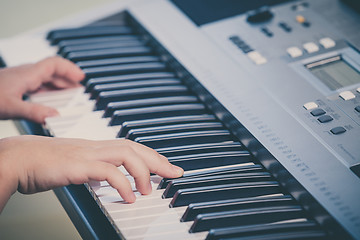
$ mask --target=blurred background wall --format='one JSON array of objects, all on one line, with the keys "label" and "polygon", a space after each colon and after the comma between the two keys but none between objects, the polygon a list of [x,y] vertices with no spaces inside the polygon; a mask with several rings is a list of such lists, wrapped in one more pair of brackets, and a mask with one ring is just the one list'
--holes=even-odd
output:
[{"label": "blurred background wall", "polygon": [[[4,240],[7,239],[57,239],[61,240],[66,239],[81,239],[79,235],[52,190],[47,192],[30,195],[23,195],[19,193],[14,194],[6,206],[0,217],[0,239]],[[11,37],[50,22],[55,21],[98,6],[115,1],[116,0],[64,0],[60,1],[38,0],[0,0],[0,39]],[[0,120],[0,138],[17,135],[20,135],[12,121]]]}]

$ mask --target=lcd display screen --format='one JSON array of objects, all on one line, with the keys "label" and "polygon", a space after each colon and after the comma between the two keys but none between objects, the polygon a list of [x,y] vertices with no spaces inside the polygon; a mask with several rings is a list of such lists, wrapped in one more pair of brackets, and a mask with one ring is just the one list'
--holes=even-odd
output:
[{"label": "lcd display screen", "polygon": [[337,56],[330,58],[326,59],[305,65],[305,67],[309,69],[311,73],[315,76],[332,91],[348,86],[358,83],[360,83],[360,72],[358,71],[341,58],[341,56]]}]

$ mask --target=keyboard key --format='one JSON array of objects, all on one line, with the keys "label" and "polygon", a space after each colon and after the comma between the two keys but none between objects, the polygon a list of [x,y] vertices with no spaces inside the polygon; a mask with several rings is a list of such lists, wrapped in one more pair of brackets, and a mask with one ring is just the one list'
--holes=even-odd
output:
[{"label": "keyboard key", "polygon": [[96,103],[96,110],[104,110],[108,103],[121,101],[151,98],[166,97],[180,95],[185,95],[189,94],[188,88],[182,85],[176,86],[165,86],[151,87],[119,90],[102,92],[100,93]]},{"label": "keyboard key", "polygon": [[185,123],[191,123],[208,121],[212,121],[216,120],[215,116],[213,115],[207,114],[204,114],[200,115],[190,115],[178,116],[162,118],[147,119],[143,120],[129,121],[125,121],[121,126],[120,132],[119,133],[117,137],[125,137],[127,134],[129,130],[134,129],[147,127],[156,126],[161,126],[170,124]]},{"label": "keyboard key", "polygon": [[91,78],[111,75],[128,74],[132,73],[151,72],[167,71],[167,68],[165,64],[160,62],[149,62],[147,63],[140,63],[124,64],[105,66],[95,67],[91,67],[82,69],[88,79]]},{"label": "keyboard key", "polygon": [[181,133],[167,134],[158,135],[152,136],[140,137],[135,139],[135,141],[145,145],[152,148],[160,148],[178,146],[189,144],[189,145],[194,144],[199,144],[219,142],[233,141],[233,137],[228,130],[212,130],[210,131],[198,131]]},{"label": "keyboard key", "polygon": [[192,123],[182,124],[168,125],[153,127],[134,129],[130,130],[126,136],[127,139],[133,140],[138,137],[149,136],[159,134],[164,134],[181,132],[207,130],[216,130],[225,129],[223,125],[219,122],[207,122],[203,123]]},{"label": "keyboard key", "polygon": [[179,146],[168,148],[157,148],[156,151],[167,157],[186,155],[198,153],[218,152],[231,151],[239,151],[244,150],[244,148],[241,143],[237,142],[223,142],[219,143],[211,143],[192,145],[187,145]]},{"label": "keyboard key", "polygon": [[119,110],[135,108],[146,107],[164,105],[172,105],[176,104],[193,103],[197,103],[198,101],[197,97],[193,96],[189,96],[185,95],[186,96],[178,96],[170,97],[156,98],[144,99],[136,100],[124,101],[116,102],[112,102],[108,104],[105,110],[104,117],[111,117],[116,110]]},{"label": "keyboard key", "polygon": [[141,41],[136,39],[137,40],[121,41],[113,41],[94,43],[84,44],[80,45],[66,46],[60,49],[58,53],[60,55],[66,58],[67,56],[70,52],[94,50],[98,49],[102,49],[118,47],[128,47],[141,46],[145,45]]},{"label": "keyboard key", "polygon": [[48,34],[47,38],[53,45],[58,43],[59,41],[64,40],[82,38],[99,37],[103,36],[124,35],[129,35],[133,33],[132,29],[126,26],[119,26],[113,25],[115,26],[93,26],[77,28],[69,29],[63,29],[52,31]]},{"label": "keyboard key", "polygon": [[[211,229],[205,240],[234,239],[244,237],[248,237],[252,238],[252,235],[256,239],[263,239],[259,235],[284,233],[286,237],[294,233],[301,231],[318,231],[319,227],[315,222],[311,221],[304,221],[300,222],[292,222],[264,224],[258,224],[242,226]],[[269,238],[272,239],[281,239],[279,238]],[[268,237],[264,239],[269,239]],[[324,233],[321,235],[324,236]]]},{"label": "keyboard key", "polygon": [[95,67],[123,64],[139,63],[152,62],[160,62],[160,58],[157,56],[133,56],[131,57],[112,58],[104,59],[92,60],[84,61],[80,61],[76,63],[80,68]]},{"label": "keyboard key", "polygon": [[[245,173],[259,173],[264,171],[263,167],[259,165],[253,164],[255,165],[249,165],[245,166],[239,165],[235,166],[223,167],[212,169],[201,169],[194,172],[189,171],[185,172],[183,176],[179,178],[175,178],[178,179],[192,179],[200,177],[214,176],[230,174]],[[168,178],[163,178],[159,184],[157,189],[165,189],[170,182],[175,179]]]},{"label": "keyboard key", "polygon": [[194,222],[189,231],[190,232],[196,232],[207,231],[214,228],[249,225],[253,224],[270,223],[283,221],[304,218],[304,213],[303,209],[299,206],[294,206],[292,205],[288,206],[278,206],[258,208],[254,208],[242,210],[235,210],[215,213],[211,213],[201,214],[197,216]]},{"label": "keyboard key", "polygon": [[241,151],[237,152],[227,152],[205,153],[187,155],[175,157],[168,157],[169,162],[184,169],[186,171],[200,169],[211,168],[223,166],[227,166],[236,164],[245,163],[250,163],[253,159],[251,155],[246,151]]},{"label": "keyboard key", "polygon": [[74,62],[88,60],[93,60],[103,58],[124,57],[133,56],[152,55],[152,52],[151,48],[143,46],[140,46],[136,47],[123,47],[104,49],[95,50],[87,51],[82,51],[72,52],[68,54],[67,58],[72,61]]},{"label": "keyboard key", "polygon": [[60,40],[57,45],[59,48],[59,50],[68,46],[75,46],[91,44],[96,43],[103,43],[116,41],[120,42],[121,41],[127,42],[128,41],[139,41],[140,37],[136,35],[115,35],[113,36],[98,37],[84,38],[76,39]]},{"label": "keyboard key", "polygon": [[94,87],[91,93],[91,99],[95,99],[99,96],[100,92],[106,91],[110,91],[126,89],[135,88],[147,87],[156,86],[166,86],[177,85],[181,85],[181,81],[178,79],[169,79],[165,78],[163,79],[143,80],[142,80],[127,82],[110,83],[106,84],[99,84]]},{"label": "keyboard key", "polygon": [[181,189],[194,188],[198,187],[211,186],[228,184],[237,183],[242,183],[258,181],[270,181],[271,177],[269,173],[241,173],[233,174],[219,175],[203,177],[186,179],[182,178],[173,180],[168,184],[162,196],[164,198],[172,198],[177,191]]},{"label": "keyboard key", "polygon": [[255,208],[268,207],[288,205],[294,204],[295,206],[295,202],[291,196],[267,196],[265,197],[258,197],[248,198],[232,199],[220,201],[193,203],[189,205],[181,219],[182,222],[191,221],[195,219],[197,215],[207,213],[211,213],[227,211],[236,210],[241,210]]},{"label": "keyboard key", "polygon": [[115,111],[109,123],[111,126],[120,125],[124,122],[127,121],[139,120],[155,118],[160,118],[176,116],[181,116],[186,114],[189,115],[198,115],[207,113],[207,110],[203,104],[194,103],[192,104],[186,104],[166,105],[149,107],[139,108],[120,110]]},{"label": "keyboard key", "polygon": [[247,183],[231,184],[215,186],[211,186],[198,188],[187,189],[179,190],[174,196],[169,206],[174,207],[186,206],[192,203],[198,203],[200,202],[215,201],[238,198],[246,198],[250,197],[263,196],[273,194],[278,194],[281,192],[280,187],[278,183],[274,181],[270,181],[268,182],[259,182]]},{"label": "keyboard key", "polygon": [[168,72],[153,72],[151,73],[128,74],[122,75],[104,77],[94,78],[89,79],[86,84],[86,88],[85,92],[91,92],[93,89],[97,84],[104,84],[122,82],[138,80],[154,79],[167,78],[173,78],[175,77],[174,73]]}]

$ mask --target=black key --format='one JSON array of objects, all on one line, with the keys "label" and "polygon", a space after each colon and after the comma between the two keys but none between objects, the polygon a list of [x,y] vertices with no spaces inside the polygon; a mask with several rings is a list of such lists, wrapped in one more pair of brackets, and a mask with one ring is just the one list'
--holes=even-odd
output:
[{"label": "black key", "polygon": [[238,239],[244,237],[253,237],[251,236],[258,237],[254,239],[264,239],[259,237],[259,235],[270,234],[274,234],[285,233],[287,234],[302,231],[318,231],[319,227],[315,222],[311,221],[305,221],[303,222],[291,222],[271,224],[259,224],[243,226],[212,229],[210,230],[208,236],[207,234],[206,240],[210,240],[231,239],[235,238]]},{"label": "black key", "polygon": [[[200,187],[210,186],[221,185],[236,183],[242,183],[264,181],[271,181],[271,174],[264,172],[259,173],[247,173],[229,174],[212,176],[202,177],[190,179],[179,179],[173,180],[169,183],[167,187],[163,193],[162,198],[172,198],[177,191],[181,189],[193,188]],[[229,210],[234,210],[232,209],[226,209]]]},{"label": "black key", "polygon": [[172,200],[169,206],[174,207],[186,206],[192,203],[196,203],[203,202],[225,200],[227,199],[244,198],[260,196],[275,194],[279,194],[281,191],[280,187],[278,183],[274,181],[267,182],[259,182],[247,183],[231,184],[215,186],[202,187],[200,188],[184,189],[177,191]]},{"label": "black key", "polygon": [[180,116],[161,118],[151,119],[132,121],[126,121],[122,124],[121,128],[117,137],[125,137],[130,129],[134,129],[146,127],[157,126],[180,123],[188,123],[197,122],[212,121],[216,120],[216,119],[214,115],[204,114],[201,115],[190,115]]},{"label": "black key", "polygon": [[123,122],[128,121],[156,118],[160,118],[176,116],[181,116],[186,114],[189,115],[194,115],[205,114],[207,111],[204,105],[200,103],[194,103],[192,104],[186,104],[166,105],[149,107],[139,108],[120,110],[115,111],[109,123],[110,126],[121,125]]},{"label": "black key", "polygon": [[167,68],[165,64],[161,62],[149,62],[147,63],[143,63],[123,64],[106,66],[98,67],[91,67],[82,69],[88,79],[96,77],[112,75],[127,74],[133,73],[150,72],[167,71]]},{"label": "black key", "polygon": [[99,84],[94,87],[91,93],[91,99],[96,99],[99,95],[100,92],[105,91],[109,91],[126,89],[133,88],[147,87],[156,86],[164,86],[177,85],[181,85],[181,80],[175,78],[171,78],[169,79],[165,78],[163,79],[145,80],[141,80],[128,82],[124,82],[105,84]]},{"label": "black key", "polygon": [[85,92],[91,92],[95,85],[99,84],[103,84],[121,82],[139,80],[153,79],[168,78],[173,78],[175,77],[174,73],[168,72],[155,72],[151,73],[146,73],[132,74],[113,76],[104,77],[89,79],[86,84],[86,88]]},{"label": "black key", "polygon": [[294,206],[292,205],[288,206],[284,206],[266,207],[241,210],[237,210],[222,212],[201,214],[196,217],[194,222],[189,231],[190,232],[195,233],[196,232],[207,231],[213,228],[218,228],[234,226],[239,226],[255,224],[268,223],[272,223],[282,221],[304,218],[304,213],[303,209],[299,206]]},{"label": "black key", "polygon": [[[108,104],[105,110],[104,117],[111,117],[116,110],[128,109],[133,108],[137,108],[151,106],[168,105],[173,104],[190,103],[194,103],[198,102],[198,101],[197,97],[193,96],[177,96],[173,97],[169,97],[157,98],[145,99],[126,101],[116,102],[112,102]],[[150,81],[152,80],[147,80]]]},{"label": "black key", "polygon": [[59,41],[63,40],[83,38],[99,37],[103,36],[124,35],[129,35],[133,33],[132,29],[126,26],[88,26],[90,27],[86,27],[67,29],[63,29],[55,30],[50,32],[47,37],[48,39],[53,45],[58,43]]},{"label": "black key", "polygon": [[[258,165],[254,165],[244,166],[240,165],[236,166],[224,167],[212,169],[206,169],[198,170],[194,172],[190,171],[191,172],[185,172],[183,176],[179,178],[175,178],[178,179],[187,179],[200,177],[213,176],[223,175],[227,174],[248,173],[263,172],[264,170],[262,166]],[[163,178],[159,184],[157,189],[165,189],[169,183],[170,182],[174,179],[170,178]]]},{"label": "black key", "polygon": [[195,154],[182,156],[172,157],[168,158],[169,162],[182,168],[186,171],[200,169],[217,167],[233,165],[243,163],[249,163],[253,161],[252,156],[246,151],[238,151],[234,152],[225,152],[205,153]]},{"label": "black key", "polygon": [[74,62],[88,60],[93,60],[103,58],[125,57],[134,56],[151,55],[152,53],[152,49],[148,47],[143,46],[140,46],[136,47],[127,47],[121,48],[123,47],[104,49],[98,50],[84,51],[72,52],[68,54],[67,58],[72,61]]},{"label": "black key", "polygon": [[135,56],[131,57],[113,58],[106,59],[90,60],[77,62],[77,64],[80,68],[93,67],[106,66],[110,65],[125,64],[135,63],[154,62],[159,62],[160,58],[157,56]]},{"label": "black key", "polygon": [[59,49],[61,49],[68,46],[75,46],[91,44],[96,43],[103,43],[116,41],[120,42],[121,41],[127,42],[128,41],[139,41],[139,36],[133,35],[117,35],[113,36],[99,37],[83,38],[79,39],[63,40],[59,41],[58,44]]},{"label": "black key", "polygon": [[160,148],[156,149],[157,152],[168,157],[178,156],[199,153],[219,152],[230,151],[239,151],[244,150],[243,146],[238,142],[224,142],[220,143],[210,143],[195,145],[190,145],[178,146],[170,148]]},{"label": "black key", "polygon": [[320,230],[301,230],[303,231],[299,231],[291,232],[293,231],[281,233],[276,233],[263,235],[259,235],[257,234],[253,236],[249,236],[241,238],[227,238],[227,240],[260,240],[258,239],[265,240],[328,240],[329,238],[326,233]]},{"label": "black key", "polygon": [[193,123],[181,124],[169,125],[153,127],[134,129],[130,130],[126,136],[127,139],[133,140],[138,137],[149,136],[159,134],[164,134],[181,132],[194,131],[215,130],[224,129],[224,126],[219,122],[202,122],[198,123]]},{"label": "black key", "polygon": [[169,134],[165,134],[153,136],[140,137],[135,139],[135,141],[143,144],[149,147],[154,148],[160,148],[178,146],[189,144],[189,145],[194,144],[212,143],[217,142],[233,141],[233,137],[228,130],[213,130],[209,131],[199,131],[180,133]]},{"label": "black key", "polygon": [[68,57],[67,56],[70,52],[79,51],[86,51],[91,50],[102,49],[118,47],[128,47],[141,46],[145,46],[143,45],[145,44],[138,40],[133,40],[129,41],[111,41],[105,42],[93,43],[78,45],[69,46],[63,47],[59,49],[58,54],[64,57]]},{"label": "black key", "polygon": [[100,93],[96,103],[96,110],[104,110],[109,102],[113,102],[138,99],[153,98],[173,96],[180,95],[188,95],[189,93],[188,88],[182,85],[176,86],[164,86],[152,87],[140,88],[120,90],[110,91]]},{"label": "black key", "polygon": [[189,205],[181,219],[182,222],[191,221],[195,219],[197,215],[207,213],[211,213],[227,211],[236,210],[255,208],[280,206],[296,204],[294,200],[293,200],[291,196],[269,196],[265,197],[258,197],[248,198],[232,199],[220,201],[207,202],[197,203],[193,203]]}]

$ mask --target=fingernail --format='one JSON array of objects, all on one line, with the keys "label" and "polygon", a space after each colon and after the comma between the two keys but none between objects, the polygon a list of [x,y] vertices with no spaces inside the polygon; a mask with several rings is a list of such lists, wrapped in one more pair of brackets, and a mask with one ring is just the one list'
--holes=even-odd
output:
[{"label": "fingernail", "polygon": [[59,115],[59,112],[58,111],[54,109],[50,109],[47,113],[47,117],[54,117]]},{"label": "fingernail", "polygon": [[185,171],[181,168],[175,165],[172,165],[173,170],[177,173],[178,176],[182,176],[184,172]]},{"label": "fingernail", "polygon": [[130,203],[134,203],[136,200],[135,193],[134,195],[133,193],[129,195],[128,198],[128,202]]}]

